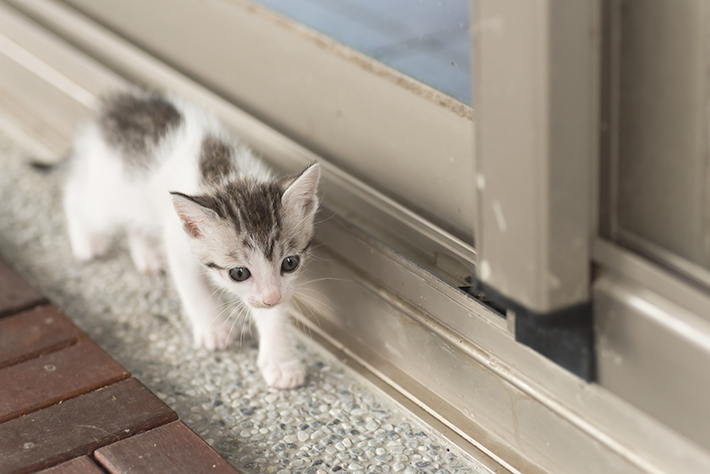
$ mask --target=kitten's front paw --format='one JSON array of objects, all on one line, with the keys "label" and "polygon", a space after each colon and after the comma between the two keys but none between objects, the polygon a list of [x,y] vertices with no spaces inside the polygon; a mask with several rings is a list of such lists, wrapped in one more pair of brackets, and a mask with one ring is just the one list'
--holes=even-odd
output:
[{"label": "kitten's front paw", "polygon": [[132,259],[135,266],[140,273],[147,274],[159,273],[163,271],[164,267],[163,258],[161,251],[150,239],[134,232],[129,234],[129,246]]},{"label": "kitten's front paw", "polygon": [[216,323],[211,327],[200,328],[194,327],[194,339],[196,348],[203,347],[212,350],[219,350],[224,349],[232,343],[236,337],[236,331],[233,331],[232,324],[226,321],[223,325],[220,321],[219,325]]},{"label": "kitten's front paw", "polygon": [[163,272],[164,266],[161,255],[157,253],[146,253],[140,256],[133,255],[133,262],[138,271],[143,274],[155,274]]},{"label": "kitten's front paw", "polygon": [[264,378],[270,387],[278,389],[291,389],[301,386],[305,382],[306,370],[299,360],[294,360],[283,362],[279,362],[271,360],[259,360],[258,365]]},{"label": "kitten's front paw", "polygon": [[106,254],[109,248],[110,243],[110,239],[102,235],[93,235],[91,236],[82,236],[82,238],[73,238],[71,242],[73,253],[76,259],[81,262],[86,262],[102,256]]}]

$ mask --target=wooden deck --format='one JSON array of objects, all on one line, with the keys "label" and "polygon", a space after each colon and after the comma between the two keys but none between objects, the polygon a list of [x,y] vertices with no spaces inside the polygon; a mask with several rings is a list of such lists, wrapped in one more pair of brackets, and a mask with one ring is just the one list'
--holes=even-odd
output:
[{"label": "wooden deck", "polygon": [[15,474],[39,472],[50,474],[90,473],[183,473],[187,474],[212,473],[238,473],[207,444],[177,418],[177,414],[152,393],[97,345],[64,315],[6,265],[0,261],[0,474]]}]

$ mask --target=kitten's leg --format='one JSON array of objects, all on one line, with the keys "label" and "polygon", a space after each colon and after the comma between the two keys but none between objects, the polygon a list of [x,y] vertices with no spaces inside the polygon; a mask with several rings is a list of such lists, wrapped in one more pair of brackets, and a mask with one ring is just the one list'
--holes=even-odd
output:
[{"label": "kitten's leg", "polygon": [[192,324],[195,346],[200,347],[205,347],[209,349],[222,349],[228,346],[236,337],[236,331],[232,330],[233,321],[229,320],[227,312],[219,310],[219,300],[204,274],[206,270],[194,256],[180,228],[166,224],[165,238],[167,259],[173,279],[182,302],[184,309]]},{"label": "kitten's leg", "polygon": [[259,346],[258,365],[264,378],[270,387],[281,389],[289,389],[297,387],[304,383],[306,374],[305,368],[299,360],[291,331],[291,325],[289,317],[281,307],[270,309],[252,309],[253,319],[259,331]]},{"label": "kitten's leg", "polygon": [[87,261],[103,255],[107,252],[110,242],[110,233],[105,213],[102,214],[98,208],[100,204],[96,202],[96,197],[90,195],[87,189],[75,180],[68,183],[64,195],[64,205],[70,241],[74,256],[81,261]]},{"label": "kitten's leg", "polygon": [[163,260],[159,247],[152,237],[135,229],[131,229],[128,233],[128,239],[131,256],[134,264],[139,271],[146,274],[155,273],[162,271],[164,267]]}]

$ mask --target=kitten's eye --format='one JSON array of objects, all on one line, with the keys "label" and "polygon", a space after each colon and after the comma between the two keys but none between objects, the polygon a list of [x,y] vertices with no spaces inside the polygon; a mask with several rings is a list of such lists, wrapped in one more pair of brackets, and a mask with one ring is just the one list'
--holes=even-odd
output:
[{"label": "kitten's eye", "polygon": [[297,256],[289,256],[284,259],[281,267],[284,272],[293,272],[299,265],[301,259]]},{"label": "kitten's eye", "polygon": [[231,279],[237,282],[241,282],[247,280],[251,275],[250,271],[244,267],[239,267],[237,268],[233,268],[229,270],[229,274]]}]

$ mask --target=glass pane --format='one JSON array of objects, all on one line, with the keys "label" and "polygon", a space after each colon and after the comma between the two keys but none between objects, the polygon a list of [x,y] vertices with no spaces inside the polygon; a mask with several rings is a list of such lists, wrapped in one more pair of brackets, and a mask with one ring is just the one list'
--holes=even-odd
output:
[{"label": "glass pane", "polygon": [[441,91],[466,104],[471,104],[470,45],[470,5],[469,0],[255,0],[303,24]]}]

